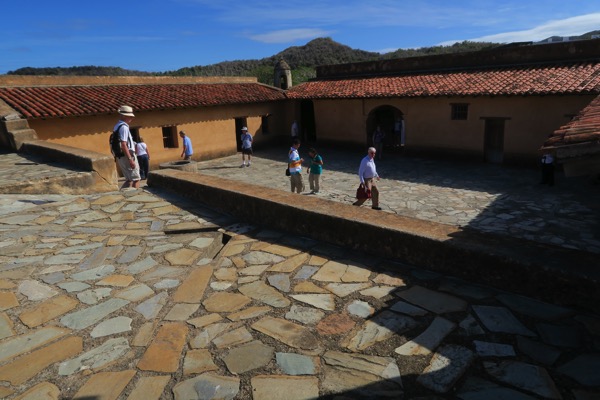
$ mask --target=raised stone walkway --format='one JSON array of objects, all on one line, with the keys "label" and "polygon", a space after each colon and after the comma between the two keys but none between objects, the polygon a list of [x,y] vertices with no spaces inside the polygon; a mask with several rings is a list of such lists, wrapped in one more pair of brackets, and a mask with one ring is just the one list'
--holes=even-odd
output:
[{"label": "raised stone walkway", "polygon": [[[0,195],[0,383],[0,397],[11,399],[99,398],[104,399],[363,399],[367,398],[514,399],[591,399],[600,396],[600,318],[597,312],[559,306],[415,267],[398,260],[378,258],[287,233],[244,224],[197,204],[152,188],[92,195]],[[238,164],[201,163],[201,173],[211,167],[216,174],[246,174],[247,181],[266,183],[269,178],[257,172],[261,162],[279,170],[270,185],[286,189],[281,160],[257,159],[252,167],[241,169]],[[340,201],[350,201],[355,179],[348,176],[348,188]],[[333,184],[326,177],[322,196],[334,195]],[[384,192],[383,205],[390,211]],[[559,199],[569,198],[560,191]]]}]

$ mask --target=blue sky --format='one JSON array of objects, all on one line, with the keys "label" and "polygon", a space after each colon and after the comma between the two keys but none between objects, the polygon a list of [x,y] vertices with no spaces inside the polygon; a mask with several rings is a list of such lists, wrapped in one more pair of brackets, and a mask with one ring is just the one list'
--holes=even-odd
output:
[{"label": "blue sky", "polygon": [[554,35],[565,36],[578,35],[594,30],[600,30],[600,0],[473,0],[363,0],[289,0],[285,1],[257,0],[161,0],[97,1],[38,0],[31,2],[8,2],[2,5],[2,22],[0,26],[0,74],[23,67],[115,66],[142,71],[159,72],[226,61],[265,58],[292,46],[302,46],[314,38],[327,37],[355,49],[380,52],[432,46],[466,40],[499,42],[536,41]]}]

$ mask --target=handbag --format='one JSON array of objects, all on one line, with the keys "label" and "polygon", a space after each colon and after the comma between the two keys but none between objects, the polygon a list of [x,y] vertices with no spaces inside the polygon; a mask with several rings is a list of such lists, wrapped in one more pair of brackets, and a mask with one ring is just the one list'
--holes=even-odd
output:
[{"label": "handbag", "polygon": [[285,171],[285,175],[288,176],[290,176],[291,175],[288,167],[286,167]]},{"label": "handbag", "polygon": [[365,188],[364,184],[361,183],[357,189],[356,193],[356,197],[358,200],[367,199],[371,198],[371,192],[370,190],[366,190],[365,192]]}]

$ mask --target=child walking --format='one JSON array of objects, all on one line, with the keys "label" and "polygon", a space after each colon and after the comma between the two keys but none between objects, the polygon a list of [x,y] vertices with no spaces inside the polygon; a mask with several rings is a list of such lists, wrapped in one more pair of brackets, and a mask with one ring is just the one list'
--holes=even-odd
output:
[{"label": "child walking", "polygon": [[308,179],[311,193],[319,193],[320,189],[320,177],[322,173],[323,161],[321,156],[317,152],[314,148],[310,148],[308,153],[311,158],[310,167],[306,170],[309,175]]}]

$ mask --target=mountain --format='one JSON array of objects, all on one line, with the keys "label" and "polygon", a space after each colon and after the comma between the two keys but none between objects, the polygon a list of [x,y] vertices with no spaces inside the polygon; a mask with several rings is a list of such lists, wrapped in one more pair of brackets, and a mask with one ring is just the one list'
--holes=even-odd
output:
[{"label": "mountain", "polygon": [[[119,67],[103,67],[89,66],[65,68],[58,67],[52,68],[33,68],[27,67],[8,72],[9,75],[78,75],[101,76],[151,76],[255,76],[260,83],[273,84],[273,67],[281,59],[285,60],[292,69],[292,81],[296,84],[302,83],[316,76],[315,68],[319,65],[337,64],[430,55],[484,50],[503,45],[499,43],[465,41],[448,46],[440,46],[424,47],[416,49],[399,49],[393,52],[383,54],[355,49],[336,42],[330,38],[317,38],[302,46],[296,46],[290,47],[275,55],[257,60],[242,60],[228,61],[205,66],[198,65],[160,73],[127,70]],[[600,31],[594,31],[578,36],[568,37],[567,40],[583,40],[592,38],[596,35],[600,35]],[[566,40],[562,37],[550,37],[540,42],[549,42]]]}]

